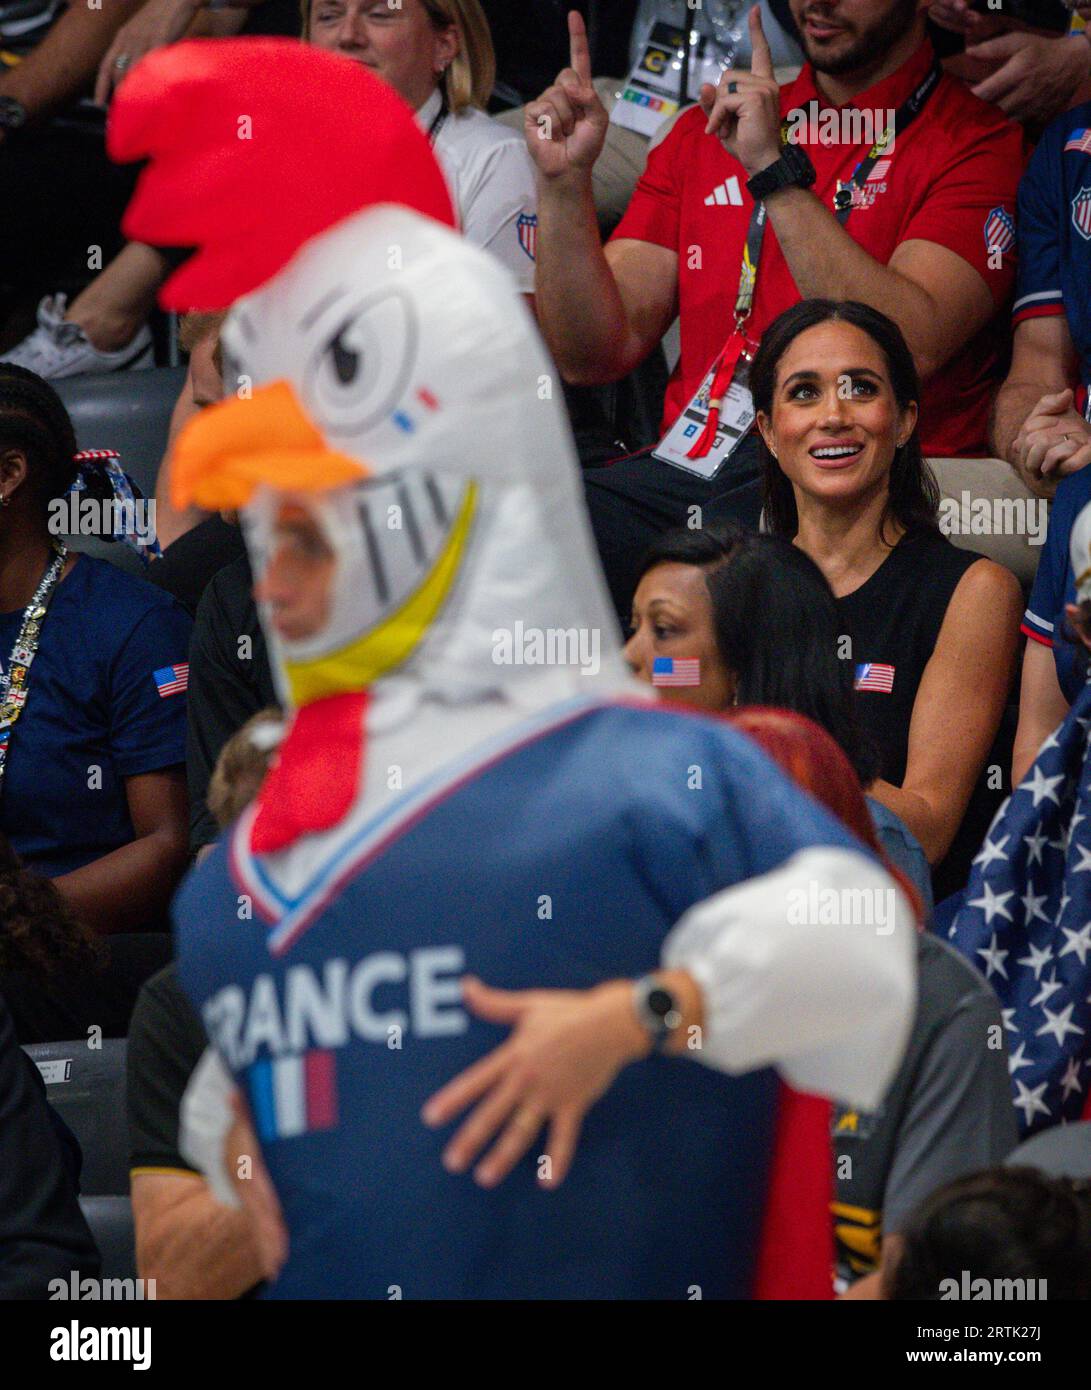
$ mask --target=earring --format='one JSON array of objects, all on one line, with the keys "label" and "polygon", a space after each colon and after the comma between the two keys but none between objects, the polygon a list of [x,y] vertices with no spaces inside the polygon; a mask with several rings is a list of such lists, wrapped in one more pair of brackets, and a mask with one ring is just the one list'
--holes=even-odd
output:
[{"label": "earring", "polygon": [[9,506],[11,501],[10,496],[4,494],[0,494],[0,506],[5,508]]}]

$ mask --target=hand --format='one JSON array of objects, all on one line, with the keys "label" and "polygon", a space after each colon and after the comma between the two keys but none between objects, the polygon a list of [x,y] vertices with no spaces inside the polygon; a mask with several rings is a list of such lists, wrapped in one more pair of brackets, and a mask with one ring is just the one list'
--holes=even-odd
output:
[{"label": "hand", "polygon": [[707,83],[701,86],[699,101],[708,118],[706,133],[718,136],[727,151],[738,159],[750,177],[778,160],[781,156],[779,90],[774,73],[771,52],[762,28],[760,6],[755,4],[749,15],[752,60],[750,71],[725,69],[717,87]]},{"label": "hand", "polygon": [[473,1103],[478,1103],[444,1150],[443,1161],[449,1171],[463,1173],[500,1130],[500,1137],[474,1171],[475,1180],[483,1187],[497,1186],[534,1144],[546,1123],[549,1127],[546,1149],[550,1162],[548,1176],[539,1177],[542,1187],[558,1187],[570,1169],[585,1114],[625,1065],[650,1052],[650,1042],[634,1013],[631,982],[617,981],[586,991],[543,990],[512,992],[489,988],[471,977],[463,981],[463,1002],[477,1017],[514,1026],[507,1040],[435,1093],[422,1109],[423,1122],[435,1128],[448,1123]]},{"label": "hand", "polygon": [[1087,41],[1082,35],[1054,38],[1024,33],[1011,32],[967,48],[967,57],[997,63],[995,70],[971,89],[981,99],[998,105],[1009,117],[1020,122],[1043,125],[1068,106],[1082,83],[1091,73],[1091,52]]},{"label": "hand", "polygon": [[570,67],[561,71],[556,81],[538,100],[527,105],[524,120],[524,133],[529,153],[541,175],[550,180],[575,171],[584,176],[590,173],[605,143],[609,117],[592,84],[590,54],[583,18],[577,11],[569,13]]},{"label": "hand", "polygon": [[1091,463],[1091,428],[1074,407],[1074,394],[1069,388],[1061,392],[1044,395],[1034,407],[1013,442],[1011,458],[1027,485],[1039,492],[1043,483],[1055,484],[1060,478]]},{"label": "hand", "polygon": [[[263,1276],[266,1280],[275,1280],[288,1257],[288,1238],[276,1192],[263,1161],[259,1144],[241,1096],[236,1091],[231,1098],[236,1118],[224,1141],[225,1163],[244,1207],[250,1218]],[[248,1160],[250,1177],[240,1177],[241,1159]]]},{"label": "hand", "polygon": [[1005,21],[1000,16],[994,15],[987,16],[971,9],[968,0],[935,0],[929,9],[928,17],[942,28],[961,34],[977,42],[1002,32],[1006,29]]},{"label": "hand", "polygon": [[[153,49],[172,43],[185,33],[200,7],[199,0],[148,0],[132,18],[120,28],[100,65],[95,87],[94,100],[98,105],[106,105],[116,87],[141,57]],[[116,66],[119,58],[128,59],[121,69]]]}]

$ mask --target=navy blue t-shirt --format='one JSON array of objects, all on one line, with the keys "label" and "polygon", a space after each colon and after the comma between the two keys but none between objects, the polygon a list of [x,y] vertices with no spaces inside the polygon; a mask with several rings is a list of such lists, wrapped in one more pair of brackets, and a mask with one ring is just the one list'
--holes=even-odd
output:
[{"label": "navy blue t-shirt", "polygon": [[[185,759],[187,653],[192,620],[171,596],[103,561],[82,554],[54,592],[42,630],[41,644],[30,670],[27,703],[12,732],[0,803],[0,828],[27,864],[51,878],[88,864],[135,838],[123,784],[126,778],[183,764]],[[23,618],[23,610],[0,613],[0,666],[5,670]]]},{"label": "navy blue t-shirt", "polygon": [[1080,380],[1085,389],[1091,382],[1091,103],[1086,103],[1062,114],[1047,127],[1020,183],[1018,199],[1018,277],[1012,324],[1035,317],[1064,315],[1078,356]]},{"label": "navy blue t-shirt", "polygon": [[1076,645],[1065,637],[1065,604],[1075,604],[1075,579],[1070,560],[1070,539],[1075,520],[1084,506],[1091,502],[1091,467],[1085,467],[1061,481],[1050,514],[1047,533],[1021,630],[1031,639],[1052,648],[1060,687],[1066,699],[1072,704],[1083,685],[1082,664],[1076,661]]}]

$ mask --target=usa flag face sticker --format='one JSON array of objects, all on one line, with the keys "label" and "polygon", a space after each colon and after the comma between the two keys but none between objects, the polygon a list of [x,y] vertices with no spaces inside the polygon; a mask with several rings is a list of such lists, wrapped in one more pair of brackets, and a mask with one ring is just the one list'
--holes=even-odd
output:
[{"label": "usa flag face sticker", "polygon": [[156,670],[153,675],[159,696],[163,698],[180,693],[184,693],[188,687],[188,663],[181,663]]},{"label": "usa flag face sticker", "polygon": [[699,658],[682,658],[656,657],[653,662],[652,685],[663,687],[695,687],[700,685]]},{"label": "usa flag face sticker", "polygon": [[892,693],[896,667],[890,664],[869,662],[857,664],[854,684],[854,688],[859,691],[868,691],[880,693]]}]

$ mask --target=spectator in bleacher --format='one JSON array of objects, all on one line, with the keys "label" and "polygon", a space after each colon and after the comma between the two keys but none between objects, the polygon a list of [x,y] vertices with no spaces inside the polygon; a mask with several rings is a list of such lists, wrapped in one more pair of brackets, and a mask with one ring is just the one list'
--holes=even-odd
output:
[{"label": "spectator in bleacher", "polygon": [[[303,0],[303,40],[363,64],[391,84],[415,110],[449,182],[465,236],[503,261],[525,295],[533,295],[537,222],[533,171],[520,136],[484,114],[494,81],[495,61],[488,26],[478,0],[403,0],[396,6],[375,0]],[[160,251],[134,243],[126,248],[69,310],[43,300],[37,330],[8,354],[7,358],[53,378],[91,371],[108,371],[129,366],[137,345],[151,342],[144,325],[169,266]],[[111,354],[96,351],[109,343],[117,346]]]},{"label": "spectator in bleacher", "polygon": [[19,367],[0,366],[0,659],[3,675],[0,727],[0,826],[29,868],[51,879],[78,919],[104,935],[158,924],[186,862],[184,755],[186,663],[191,621],[172,599],[107,562],[69,552],[53,533],[53,501],[64,497],[76,477],[76,442],[69,415],[49,384]]},{"label": "spectator in bleacher", "polygon": [[[818,567],[803,551],[784,539],[726,527],[666,533],[646,554],[633,602],[632,631],[625,654],[637,678],[659,686],[663,697],[714,709],[761,706],[792,710],[810,718],[831,735],[848,758],[863,789],[869,788],[877,772],[877,753],[858,723],[851,657],[839,655],[843,626],[830,588]],[[915,886],[928,919],[932,905],[930,873],[923,849],[897,816],[880,802],[869,797],[868,806],[874,828],[887,856]],[[690,685],[661,684],[655,673],[656,658],[695,658],[700,662]]]},{"label": "spectator in bleacher", "polygon": [[[948,1297],[1005,1297],[996,1287],[996,1281],[1037,1281],[1033,1292],[1024,1288],[1024,1297],[1054,1300],[1091,1300],[1091,1188],[1086,1181],[1049,1177],[1033,1168],[991,1168],[959,1179],[934,1192],[920,1207],[905,1230],[904,1249],[896,1264],[884,1273],[884,1296],[894,1300],[935,1301]],[[984,1281],[987,1293],[974,1288],[974,1280]]]},{"label": "spectator in bleacher", "polygon": [[836,598],[843,632],[850,638],[861,722],[880,751],[880,775],[871,793],[899,817],[922,844],[932,868],[937,901],[961,886],[995,807],[980,777],[1000,726],[1014,671],[1022,593],[1014,576],[990,560],[956,547],[938,531],[936,484],[922,457],[918,422],[920,390],[912,354],[896,324],[873,308],[853,302],[809,300],[785,312],[767,329],[752,367],[751,381],[760,435],[766,524],[773,533],[794,541],[822,570]]},{"label": "spectator in bleacher", "polygon": [[49,1105],[40,1073],[18,1044],[5,1003],[0,998],[0,1300],[49,1298],[51,1280],[62,1280],[67,1289],[73,1270],[79,1278],[96,1278],[102,1269],[99,1254],[78,1202],[81,1157],[78,1143]]},{"label": "spectator in bleacher", "polygon": [[944,30],[965,39],[965,48],[945,63],[946,68],[973,84],[974,94],[994,104],[1034,134],[1083,94],[1085,100],[1091,71],[1091,47],[1081,24],[1065,35],[1053,29],[1034,30],[1004,13],[1002,5],[985,10],[972,9],[967,0],[933,0],[928,17]]},{"label": "spectator in bleacher", "polygon": [[1088,386],[1091,381],[1091,302],[1087,290],[1091,269],[1091,104],[1086,102],[1056,119],[1045,132],[1020,183],[1018,226],[1019,271],[1013,315],[1014,333],[1011,367],[993,409],[992,438],[994,454],[1009,461],[1026,485],[1039,497],[1051,498],[1060,480],[1091,462],[1091,426],[1088,422]]},{"label": "spectator in bleacher", "polygon": [[[127,1054],[127,1095],[131,1148],[131,1184],[139,1275],[155,1281],[159,1299],[232,1299],[248,1294],[262,1280],[261,1266],[245,1211],[228,1209],[214,1199],[206,1180],[182,1155],[179,1148],[179,1116],[182,1096],[208,1044],[203,1024],[180,987],[173,962],[145,984],[133,1015]],[[255,797],[270,763],[280,717],[277,710],[266,710],[247,723],[224,747],[215,767],[209,799],[220,829],[230,824]]]},{"label": "spectator in bleacher", "polygon": [[[527,145],[537,165],[540,226],[537,303],[544,334],[565,377],[584,384],[617,380],[649,354],[676,315],[680,317],[681,357],[668,391],[662,431],[670,431],[725,347],[755,203],[746,185],[753,176],[785,177],[786,185],[762,194],[768,217],[745,336],[755,342],[777,313],[804,296],[850,294],[889,313],[901,327],[927,385],[922,416],[923,445],[936,456],[983,452],[991,385],[999,354],[995,316],[1008,295],[1013,273],[1013,217],[1022,143],[1021,130],[951,77],[939,76],[914,120],[904,117],[892,148],[861,174],[855,193],[847,186],[888,121],[884,111],[902,107],[933,70],[934,54],[925,32],[925,4],[848,0],[803,20],[806,0],[790,0],[808,61],[797,81],[778,91],[756,11],[751,13],[752,71],[726,71],[718,88],[704,87],[700,106],[684,114],[650,158],[627,213],[605,250],[599,244],[590,179],[609,117],[592,88],[582,22],[572,19],[572,65],[526,114]],[[658,532],[689,521],[689,507],[702,507],[705,523],[731,516],[754,525],[761,505],[757,453],[751,433],[710,481],[644,453],[585,475],[592,521],[619,614],[628,612],[638,558]],[[781,145],[782,119],[796,111],[796,134],[810,102],[862,113],[834,144]],[[809,188],[811,160],[819,171]]]}]

